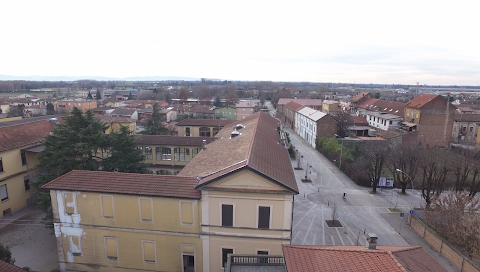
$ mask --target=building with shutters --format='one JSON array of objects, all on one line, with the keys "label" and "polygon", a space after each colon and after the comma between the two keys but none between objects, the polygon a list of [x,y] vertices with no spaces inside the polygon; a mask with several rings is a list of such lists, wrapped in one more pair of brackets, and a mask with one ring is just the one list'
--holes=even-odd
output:
[{"label": "building with shutters", "polygon": [[226,126],[215,136],[216,140],[209,143],[175,176],[168,176],[116,173],[96,171],[73,171],[46,184],[44,188],[50,190],[54,217],[54,225],[61,271],[223,271],[229,254],[260,254],[281,255],[282,245],[290,244],[291,238],[294,196],[298,190],[287,150],[279,144],[278,121],[265,113],[256,113],[234,127]]},{"label": "building with shutters", "polygon": [[230,124],[234,125],[233,124],[234,120],[212,119],[184,119],[176,124],[178,132],[178,136],[193,137],[213,137],[224,127]]}]

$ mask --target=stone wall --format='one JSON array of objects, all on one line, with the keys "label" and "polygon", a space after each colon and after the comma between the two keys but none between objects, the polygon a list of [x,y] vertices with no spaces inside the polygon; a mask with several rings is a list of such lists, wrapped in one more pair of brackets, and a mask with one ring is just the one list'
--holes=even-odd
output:
[{"label": "stone wall", "polygon": [[460,271],[465,272],[480,272],[480,268],[472,262],[469,258],[465,256],[454,248],[454,247],[444,240],[432,230],[428,227],[416,217],[412,216],[411,219],[411,227],[423,238],[433,247],[457,267]]}]

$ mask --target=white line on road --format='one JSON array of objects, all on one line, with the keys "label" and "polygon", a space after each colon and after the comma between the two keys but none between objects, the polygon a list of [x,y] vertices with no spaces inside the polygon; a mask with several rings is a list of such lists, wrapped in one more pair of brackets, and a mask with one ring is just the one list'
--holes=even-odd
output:
[{"label": "white line on road", "polygon": [[303,240],[302,245],[305,245],[306,238],[308,237],[312,226],[314,221],[315,221],[316,216],[315,214],[315,212],[312,220],[306,233],[305,232],[305,236]]},{"label": "white line on road", "polygon": [[333,235],[331,235],[332,245],[335,245],[334,239]]},{"label": "white line on road", "polygon": [[292,227],[295,228],[296,228],[307,215],[315,208],[317,204],[315,204],[300,220]]},{"label": "white line on road", "polygon": [[344,247],[345,245],[345,244],[342,238],[338,229],[339,228],[335,228],[341,242]]},{"label": "white line on road", "polygon": [[324,216],[324,205],[322,205],[322,231],[323,245],[325,245],[325,226],[324,223],[325,225],[324,221],[325,223]]},{"label": "white line on road", "polygon": [[351,240],[349,236],[347,236],[348,239],[352,245],[355,245],[352,240]]}]

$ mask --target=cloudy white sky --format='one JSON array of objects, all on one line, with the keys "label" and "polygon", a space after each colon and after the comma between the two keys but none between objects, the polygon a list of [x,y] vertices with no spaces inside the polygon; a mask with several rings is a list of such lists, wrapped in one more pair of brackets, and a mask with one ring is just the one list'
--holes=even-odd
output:
[{"label": "cloudy white sky", "polygon": [[200,77],[235,80],[254,80],[377,83],[480,85],[480,38],[479,34],[480,2],[470,1],[357,1],[113,1],[1,1],[0,31],[0,75],[29,76],[101,76],[110,77],[167,76]]}]

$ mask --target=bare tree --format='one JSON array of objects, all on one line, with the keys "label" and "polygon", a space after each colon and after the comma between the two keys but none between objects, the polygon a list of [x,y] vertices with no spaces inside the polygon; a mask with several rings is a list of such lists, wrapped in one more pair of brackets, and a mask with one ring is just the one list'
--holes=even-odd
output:
[{"label": "bare tree", "polygon": [[204,89],[200,97],[200,104],[206,105],[210,105],[211,103],[211,96],[209,91],[207,87],[206,89]]},{"label": "bare tree", "polygon": [[372,192],[376,194],[376,189],[381,176],[384,169],[386,159],[388,156],[389,151],[386,143],[382,143],[378,142],[373,145],[369,146],[363,154],[363,160],[365,165],[364,166],[370,180],[373,184]]},{"label": "bare tree", "polygon": [[432,202],[432,198],[436,193],[437,197],[444,189],[444,184],[447,177],[448,172],[451,171],[447,155],[445,150],[430,149],[428,150],[422,150],[422,154],[420,157],[420,166],[419,166],[422,171],[422,182],[421,184],[422,196],[425,200],[427,204],[427,208]]},{"label": "bare tree", "polygon": [[181,104],[185,104],[185,103],[188,99],[188,97],[187,92],[185,88],[182,88],[179,93],[178,98],[179,99],[180,99]]},{"label": "bare tree", "polygon": [[237,103],[238,102],[238,98],[237,93],[236,91],[229,91],[226,95],[225,100],[226,98],[226,104],[229,105],[233,105]]},{"label": "bare tree", "polygon": [[[401,193],[405,194],[407,186],[409,182],[413,182],[416,176],[418,168],[419,155],[419,151],[414,147],[407,143],[403,144],[397,145],[393,147],[391,153],[386,162],[387,168],[391,171],[394,176],[395,182],[400,184],[402,189]],[[396,169],[402,170],[397,172]]]}]

